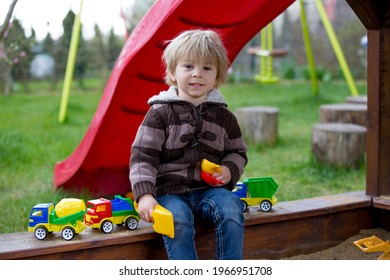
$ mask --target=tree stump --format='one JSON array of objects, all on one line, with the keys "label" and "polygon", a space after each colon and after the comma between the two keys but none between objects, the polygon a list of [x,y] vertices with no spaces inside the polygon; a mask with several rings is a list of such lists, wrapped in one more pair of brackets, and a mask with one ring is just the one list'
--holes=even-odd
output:
[{"label": "tree stump", "polygon": [[255,106],[253,107],[245,107],[237,109],[235,113],[243,135],[247,142],[256,144],[261,143],[269,145],[275,144],[277,140],[278,128],[278,108],[273,107],[261,106]]},{"label": "tree stump", "polygon": [[367,96],[350,96],[346,98],[346,103],[359,104],[363,105],[367,105]]},{"label": "tree stump", "polygon": [[357,168],[365,161],[366,137],[366,128],[359,125],[343,123],[321,123],[313,125],[312,138],[312,154],[319,162],[332,165],[338,167],[346,167]]},{"label": "tree stump", "polygon": [[367,105],[357,104],[350,104],[344,103],[346,104],[329,104],[320,106],[320,123],[346,123],[355,124],[363,126],[366,126],[367,110]]}]

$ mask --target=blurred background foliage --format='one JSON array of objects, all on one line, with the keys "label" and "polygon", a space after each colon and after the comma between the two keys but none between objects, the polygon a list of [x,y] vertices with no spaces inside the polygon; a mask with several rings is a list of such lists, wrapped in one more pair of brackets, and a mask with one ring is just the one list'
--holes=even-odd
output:
[{"label": "blurred background foliage", "polygon": [[[75,14],[71,8],[63,20],[63,35],[56,40],[51,37],[50,33],[42,40],[36,40],[35,30],[24,30],[18,19],[11,16],[9,21],[5,20],[1,28],[4,29],[3,36],[0,35],[0,94],[7,95],[12,94],[17,87],[22,87],[25,93],[30,93],[29,84],[30,80],[45,79],[51,81],[53,93],[61,93],[61,82],[64,76]],[[87,41],[81,32],[75,69],[74,78],[81,89],[85,86],[83,82],[85,78],[95,77],[101,80],[101,90],[103,90],[112,68],[127,38],[139,21],[156,0],[135,0],[133,7],[120,11],[127,30],[125,36],[117,36],[112,29],[109,34],[103,34],[98,25],[95,25],[95,36]],[[301,24],[299,6],[297,1],[273,21],[274,32],[273,39],[274,49],[281,49],[287,52],[286,56],[273,58],[274,74],[282,79],[295,80],[310,80],[309,75]],[[327,0],[324,5],[343,51],[348,64],[355,80],[364,80],[366,76],[366,49],[361,39],[366,35],[366,30],[345,1]],[[321,81],[328,82],[344,78],[338,62],[330,43],[313,0],[305,0],[304,4],[316,66],[317,76]],[[236,82],[252,80],[259,71],[259,57],[248,54],[248,48],[260,45],[260,37],[258,33],[242,50],[234,61],[231,70],[231,80]]]}]

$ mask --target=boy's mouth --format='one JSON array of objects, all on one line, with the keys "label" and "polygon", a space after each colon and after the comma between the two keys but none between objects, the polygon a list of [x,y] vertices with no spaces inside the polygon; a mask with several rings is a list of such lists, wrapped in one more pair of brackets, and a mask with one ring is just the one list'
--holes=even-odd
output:
[{"label": "boy's mouth", "polygon": [[190,83],[190,86],[199,87],[203,86],[203,84],[197,83]]}]

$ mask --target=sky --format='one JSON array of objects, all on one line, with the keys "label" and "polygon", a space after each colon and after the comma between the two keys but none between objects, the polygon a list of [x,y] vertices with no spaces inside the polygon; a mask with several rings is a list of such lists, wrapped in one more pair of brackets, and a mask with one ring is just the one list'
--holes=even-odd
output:
[{"label": "sky", "polygon": [[[49,31],[53,39],[58,39],[62,34],[62,22],[70,8],[75,14],[79,13],[81,0],[19,0],[16,5],[14,11],[13,16],[21,22],[26,31],[26,35],[30,35],[31,28],[34,28],[38,40],[44,39]],[[125,35],[125,25],[123,20],[120,16],[121,7],[125,8],[131,6],[134,0],[83,0],[83,4],[81,12],[81,20],[83,28],[82,32],[85,39],[91,39],[94,35],[94,26],[96,22],[100,29],[104,34],[108,34],[112,27],[117,35]],[[3,23],[9,7],[12,0],[0,0],[0,25]]]}]

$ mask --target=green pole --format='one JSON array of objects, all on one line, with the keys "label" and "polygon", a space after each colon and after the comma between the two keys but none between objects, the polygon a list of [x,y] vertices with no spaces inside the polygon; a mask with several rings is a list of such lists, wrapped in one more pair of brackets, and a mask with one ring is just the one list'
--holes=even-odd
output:
[{"label": "green pole", "polygon": [[265,83],[276,83],[279,79],[273,75],[273,65],[272,54],[271,54],[273,46],[273,37],[272,22],[266,26],[261,32],[261,50],[257,55],[261,56],[260,67],[260,74],[255,77],[258,82]]},{"label": "green pole", "polygon": [[334,51],[344,75],[347,83],[353,96],[359,96],[358,91],[355,84],[342,50],[339,43],[334,31],[328,18],[326,12],[324,8],[321,0],[315,0],[316,5],[320,15],[322,21]]},{"label": "green pole", "polygon": [[64,79],[64,83],[62,92],[60,108],[58,119],[59,123],[63,123],[66,119],[66,115],[72,81],[77,52],[78,45],[81,27],[81,23],[80,18],[83,2],[83,0],[80,0],[80,6],[79,13],[76,15],[73,27],[72,34],[69,51],[66,70]]},{"label": "green pole", "polygon": [[301,21],[303,36],[305,47],[307,59],[308,61],[309,71],[312,83],[313,92],[315,96],[318,96],[319,92],[318,83],[316,72],[314,59],[310,39],[309,31],[307,23],[306,15],[304,7],[303,0],[300,0]]},{"label": "green pole", "polygon": [[273,48],[273,38],[272,21],[267,27],[267,50],[270,52],[268,56],[266,57],[267,61],[266,66],[266,77],[268,78],[272,78],[273,74],[273,64],[272,66],[273,61],[272,57],[271,52]]},{"label": "green pole", "polygon": [[[262,51],[266,51],[267,49],[267,27],[265,27],[261,32],[261,49]],[[260,71],[260,78],[266,75],[266,58],[263,54],[260,59],[261,60]]]}]

